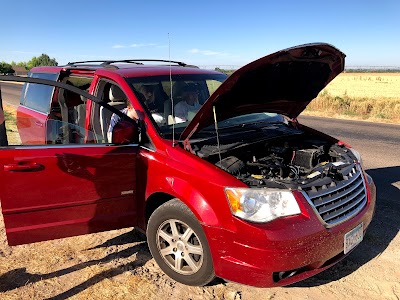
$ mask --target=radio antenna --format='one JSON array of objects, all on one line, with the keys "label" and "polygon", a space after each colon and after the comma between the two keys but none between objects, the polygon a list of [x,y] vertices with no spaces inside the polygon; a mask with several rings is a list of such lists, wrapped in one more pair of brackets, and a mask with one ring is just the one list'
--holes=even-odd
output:
[{"label": "radio antenna", "polygon": [[[168,32],[168,45],[169,59],[169,63],[170,89],[171,104],[172,124],[172,147],[176,146],[175,145],[175,126],[174,107],[173,93],[172,82],[172,68],[171,64],[172,64],[171,60],[170,49],[170,35]],[[167,118],[167,125],[169,120]]]},{"label": "radio antenna", "polygon": [[222,166],[220,143],[219,139],[218,124],[217,119],[215,106],[213,106],[213,112],[215,128],[217,141],[218,152],[220,164]]}]

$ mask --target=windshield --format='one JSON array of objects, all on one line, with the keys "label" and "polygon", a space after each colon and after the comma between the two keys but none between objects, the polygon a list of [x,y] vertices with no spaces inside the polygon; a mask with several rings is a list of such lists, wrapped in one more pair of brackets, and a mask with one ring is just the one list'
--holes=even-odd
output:
[{"label": "windshield", "polygon": [[224,74],[185,74],[183,75],[172,75],[172,81],[169,75],[128,78],[127,81],[149,115],[163,137],[172,139],[172,124],[175,124],[175,134],[178,136],[193,118],[200,108],[210,96],[222,83],[228,77]]},{"label": "windshield", "polygon": [[[264,112],[266,113],[255,113],[238,116],[218,122],[218,128],[222,129],[232,127],[238,126],[246,124],[265,123],[287,123],[287,121],[282,115],[275,113],[270,113]],[[206,130],[215,129],[214,125],[205,128],[202,130]]]},{"label": "windshield", "polygon": [[[263,112],[258,113],[254,113],[237,116],[227,119],[220,121],[217,123],[219,131],[225,133],[223,134],[230,133],[241,131],[244,128],[262,128],[271,124],[278,125],[280,124],[285,126],[288,125],[288,120],[282,114]],[[212,124],[196,132],[192,137],[195,138],[208,138],[214,136],[216,131],[215,124]]]}]

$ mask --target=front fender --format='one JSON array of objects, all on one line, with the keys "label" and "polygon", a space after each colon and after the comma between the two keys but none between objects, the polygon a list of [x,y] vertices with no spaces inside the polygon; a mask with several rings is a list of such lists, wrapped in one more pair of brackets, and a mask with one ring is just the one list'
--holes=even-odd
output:
[{"label": "front fender", "polygon": [[[138,178],[142,178],[144,183],[140,184],[139,191],[144,189],[145,208],[150,206],[152,211],[170,198],[177,198],[187,205],[202,225],[230,229],[234,229],[232,214],[224,190],[224,186],[237,186],[244,185],[240,181],[224,172],[224,171],[177,147],[164,152],[160,150],[155,152],[145,150],[141,151],[139,161],[141,166]],[[139,199],[139,206],[142,204]]]},{"label": "front fender", "polygon": [[221,223],[215,211],[207,200],[205,196],[188,182],[187,181],[177,177],[165,177],[164,180],[165,181],[164,192],[169,194],[174,197],[179,199],[187,205],[194,214],[201,224],[204,225],[216,227],[220,227]]}]

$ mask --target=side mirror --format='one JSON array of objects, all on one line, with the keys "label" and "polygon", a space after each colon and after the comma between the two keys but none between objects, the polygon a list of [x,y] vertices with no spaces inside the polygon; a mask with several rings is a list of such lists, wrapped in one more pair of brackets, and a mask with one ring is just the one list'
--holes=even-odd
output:
[{"label": "side mirror", "polygon": [[133,123],[129,121],[125,120],[121,120],[114,126],[112,134],[112,143],[115,144],[121,144],[138,143],[139,141],[139,132],[137,123]]}]

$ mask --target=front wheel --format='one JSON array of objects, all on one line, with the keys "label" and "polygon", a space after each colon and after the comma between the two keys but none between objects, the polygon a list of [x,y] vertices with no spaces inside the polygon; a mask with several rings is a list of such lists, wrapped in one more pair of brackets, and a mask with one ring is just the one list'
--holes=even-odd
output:
[{"label": "front wheel", "polygon": [[173,279],[187,285],[198,286],[202,286],[213,280],[215,276],[211,255],[206,237],[202,228],[197,219],[187,206],[178,199],[173,199],[160,206],[154,211],[149,220],[147,228],[147,239],[150,250],[155,260],[163,271]]}]

